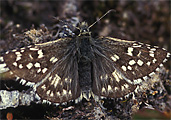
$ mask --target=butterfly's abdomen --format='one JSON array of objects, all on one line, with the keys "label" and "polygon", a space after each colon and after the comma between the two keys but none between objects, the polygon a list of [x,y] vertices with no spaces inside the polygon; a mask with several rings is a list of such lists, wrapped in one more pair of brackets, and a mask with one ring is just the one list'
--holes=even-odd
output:
[{"label": "butterfly's abdomen", "polygon": [[83,95],[85,98],[89,98],[90,97],[89,94],[92,84],[92,78],[91,73],[92,69],[91,65],[92,67],[91,61],[92,55],[90,54],[92,54],[91,50],[91,46],[88,38],[83,38],[85,39],[81,39],[79,47],[79,53],[78,51],[79,56],[78,54],[79,60],[78,65],[79,81],[80,87],[82,91]]}]

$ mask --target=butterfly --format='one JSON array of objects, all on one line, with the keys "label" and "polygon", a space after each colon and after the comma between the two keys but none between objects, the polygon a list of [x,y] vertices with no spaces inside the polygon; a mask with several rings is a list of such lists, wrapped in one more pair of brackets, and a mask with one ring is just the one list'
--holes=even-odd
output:
[{"label": "butterfly", "polygon": [[160,48],[156,46],[152,46],[135,41],[122,40],[117,38],[107,37],[92,38],[90,28],[86,22],[80,22],[76,28],[78,33],[74,33],[66,24],[61,34],[62,37],[56,40],[43,43],[37,44],[32,45],[10,51],[8,51],[0,56],[0,73],[3,74],[9,73],[9,75],[14,76],[24,85],[28,85],[33,87],[33,89],[41,99],[55,103],[61,103],[68,102],[72,100],[76,100],[80,101],[83,97],[89,100],[91,96],[97,101],[100,97],[113,98],[117,98],[122,97],[130,93],[135,91],[142,82],[147,80],[152,77],[155,73],[159,71],[163,64],[167,59],[171,55],[164,48]]}]

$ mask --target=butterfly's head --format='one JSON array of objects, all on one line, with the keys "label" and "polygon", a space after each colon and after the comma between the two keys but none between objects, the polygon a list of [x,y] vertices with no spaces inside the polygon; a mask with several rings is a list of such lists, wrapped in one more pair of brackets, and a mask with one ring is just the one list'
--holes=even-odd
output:
[{"label": "butterfly's head", "polygon": [[90,36],[91,32],[89,31],[89,27],[87,23],[86,22],[83,22],[79,23],[79,24],[77,28],[79,29],[79,35],[77,36]]}]

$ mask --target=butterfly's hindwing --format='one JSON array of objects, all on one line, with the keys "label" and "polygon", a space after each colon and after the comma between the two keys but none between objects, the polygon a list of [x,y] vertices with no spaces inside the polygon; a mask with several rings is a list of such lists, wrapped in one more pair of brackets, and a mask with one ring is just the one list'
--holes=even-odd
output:
[{"label": "butterfly's hindwing", "polygon": [[114,64],[103,56],[95,52],[95,59],[93,61],[93,93],[98,96],[100,96],[112,98],[116,98],[124,96],[132,92],[136,87],[136,85],[131,84],[127,82],[115,67]]},{"label": "butterfly's hindwing", "polygon": [[76,59],[74,55],[73,57],[71,53],[65,60],[61,61],[61,63],[56,65],[53,69],[54,69],[50,74],[46,81],[37,88],[37,92],[39,96],[44,99],[52,102],[57,103],[68,102],[69,100],[73,100],[79,97],[81,92],[80,89],[78,77],[78,64]]}]

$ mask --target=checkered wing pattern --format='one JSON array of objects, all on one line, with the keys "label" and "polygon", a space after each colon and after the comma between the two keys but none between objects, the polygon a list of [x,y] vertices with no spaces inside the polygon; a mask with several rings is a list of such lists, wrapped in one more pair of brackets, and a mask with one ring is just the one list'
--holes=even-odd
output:
[{"label": "checkered wing pattern", "polygon": [[141,83],[154,75],[156,71],[158,71],[161,66],[162,68],[163,64],[162,63],[166,61],[170,54],[165,51],[165,49],[161,49],[156,46],[152,46],[138,42],[134,41],[129,41],[108,37],[102,37],[96,40],[95,39],[95,44],[94,51],[95,59],[93,59],[93,74],[94,72],[93,91],[94,93],[99,96],[112,97],[120,97],[126,95],[131,92],[136,88],[136,86],[141,84]]},{"label": "checkered wing pattern", "polygon": [[76,55],[74,55],[75,47],[72,40],[68,38],[64,38],[51,42],[49,42],[41,44],[35,44],[37,45],[30,46],[16,50],[14,50],[3,55],[3,59],[1,56],[1,60],[2,58],[4,63],[0,65],[6,65],[9,69],[10,67],[10,73],[14,75],[18,78],[25,80],[25,84],[28,85],[32,83],[35,83],[34,87],[36,90],[39,96],[43,99],[58,103],[63,102],[64,102],[77,98],[80,94],[80,92],[78,82],[78,67]]},{"label": "checkered wing pattern", "polygon": [[79,34],[76,34],[71,30],[67,27],[64,27],[64,30],[58,40],[30,46],[6,52],[5,54],[0,57],[0,73],[8,72],[12,77],[12,75],[20,79],[21,83],[27,85],[33,85],[33,89],[43,100],[47,100],[56,103],[60,103],[67,102],[71,100],[80,101],[84,96],[88,101],[91,96],[95,95],[99,97],[103,97],[116,98],[124,96],[134,91],[137,86],[141,85],[142,81],[146,81],[155,74],[155,72],[159,71],[163,64],[166,61],[170,54],[165,49],[161,49],[155,46],[154,47],[149,45],[134,41],[121,40],[116,38],[106,37],[101,37],[97,39],[92,38],[90,33],[89,28],[86,22],[81,22],[77,28],[79,30]]}]

